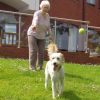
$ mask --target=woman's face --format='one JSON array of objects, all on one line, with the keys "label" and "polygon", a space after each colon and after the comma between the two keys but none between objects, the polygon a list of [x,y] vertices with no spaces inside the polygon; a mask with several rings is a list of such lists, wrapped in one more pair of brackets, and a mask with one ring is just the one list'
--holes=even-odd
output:
[{"label": "woman's face", "polygon": [[43,12],[47,13],[50,9],[51,8],[47,5],[45,5],[41,8]]}]

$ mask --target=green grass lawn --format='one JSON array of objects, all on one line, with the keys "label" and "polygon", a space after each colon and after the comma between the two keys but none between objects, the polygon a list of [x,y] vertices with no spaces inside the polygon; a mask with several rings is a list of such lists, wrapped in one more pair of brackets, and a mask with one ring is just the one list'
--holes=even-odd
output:
[{"label": "green grass lawn", "polygon": [[[51,87],[51,83],[49,83],[49,85],[48,90],[45,90],[44,85],[44,71],[39,71],[35,73],[29,71],[28,68],[28,60],[18,59],[6,59],[0,58],[0,100],[52,100],[52,94]],[[65,63],[64,65],[65,73],[65,77],[64,84],[65,82],[64,89],[64,94],[59,98],[56,99],[59,100],[100,100],[100,67],[98,64],[97,66],[89,65],[70,64]],[[45,68],[45,63],[44,66]]]}]

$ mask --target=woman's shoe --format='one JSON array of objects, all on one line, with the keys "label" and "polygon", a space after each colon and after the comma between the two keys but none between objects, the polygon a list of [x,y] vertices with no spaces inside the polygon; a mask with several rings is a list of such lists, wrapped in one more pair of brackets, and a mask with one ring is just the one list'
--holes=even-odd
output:
[{"label": "woman's shoe", "polygon": [[34,68],[30,67],[29,66],[29,70],[35,72],[36,72],[36,68],[32,67]]}]

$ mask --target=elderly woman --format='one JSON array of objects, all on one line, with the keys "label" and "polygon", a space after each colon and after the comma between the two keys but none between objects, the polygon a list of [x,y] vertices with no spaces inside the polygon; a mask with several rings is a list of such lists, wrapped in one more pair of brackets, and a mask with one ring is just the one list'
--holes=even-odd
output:
[{"label": "elderly woman", "polygon": [[43,67],[44,56],[45,44],[45,39],[46,33],[51,33],[50,24],[50,18],[48,12],[50,9],[50,5],[49,1],[45,0],[43,0],[40,4],[40,10],[36,11],[34,14],[31,26],[29,28],[27,33],[28,37],[29,54],[29,69],[35,71],[36,71],[36,62],[38,67],[41,71]]}]

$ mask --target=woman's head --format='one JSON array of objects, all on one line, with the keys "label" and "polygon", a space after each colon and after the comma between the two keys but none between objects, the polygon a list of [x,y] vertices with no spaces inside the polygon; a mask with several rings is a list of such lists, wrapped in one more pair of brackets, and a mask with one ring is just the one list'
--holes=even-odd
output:
[{"label": "woman's head", "polygon": [[48,12],[50,8],[50,4],[49,1],[45,0],[43,0],[40,5],[40,9],[44,11],[44,12]]}]

